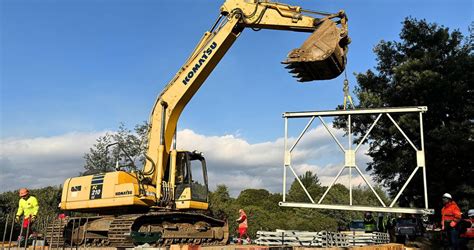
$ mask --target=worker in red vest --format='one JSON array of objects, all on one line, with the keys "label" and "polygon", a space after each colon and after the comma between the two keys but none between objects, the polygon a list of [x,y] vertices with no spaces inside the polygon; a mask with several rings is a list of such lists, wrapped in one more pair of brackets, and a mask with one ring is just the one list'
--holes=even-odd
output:
[{"label": "worker in red vest", "polygon": [[441,211],[442,219],[441,223],[443,232],[445,231],[449,240],[449,245],[455,250],[459,249],[459,233],[457,227],[456,227],[461,219],[461,212],[459,208],[455,202],[454,202],[452,197],[449,193],[445,193],[442,197],[442,200],[444,205]]},{"label": "worker in red vest", "polygon": [[241,240],[244,235],[247,236],[247,241],[250,245],[250,238],[247,232],[248,226],[247,216],[244,210],[243,209],[239,209],[239,218],[236,220],[239,224],[239,231],[238,244],[242,244],[242,240]]}]

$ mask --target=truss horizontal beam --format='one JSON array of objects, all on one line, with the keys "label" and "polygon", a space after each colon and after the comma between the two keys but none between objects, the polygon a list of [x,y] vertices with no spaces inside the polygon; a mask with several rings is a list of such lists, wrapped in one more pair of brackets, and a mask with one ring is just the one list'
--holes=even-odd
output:
[{"label": "truss horizontal beam", "polygon": [[323,116],[321,117],[330,116],[352,115],[367,114],[393,113],[400,113],[421,112],[425,112],[429,109],[425,106],[418,106],[416,107],[400,107],[382,108],[364,109],[342,110],[315,111],[291,112],[286,112],[282,115],[285,119],[286,117],[297,118],[306,118],[316,116]]},{"label": "truss horizontal beam", "polygon": [[339,205],[320,204],[306,203],[283,202],[279,202],[279,206],[284,207],[310,208],[327,209],[337,210],[360,211],[364,212],[369,211],[374,212],[389,213],[412,214],[420,214],[425,215],[434,214],[434,209],[412,208],[390,207],[381,207],[361,206]]}]

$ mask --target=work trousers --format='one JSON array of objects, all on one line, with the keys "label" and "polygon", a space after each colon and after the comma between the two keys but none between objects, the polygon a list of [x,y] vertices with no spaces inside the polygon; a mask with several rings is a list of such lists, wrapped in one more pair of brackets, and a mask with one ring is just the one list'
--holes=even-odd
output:
[{"label": "work trousers", "polygon": [[459,233],[455,226],[454,228],[449,225],[450,222],[445,222],[445,229],[449,242],[449,249],[458,250],[459,248]]}]

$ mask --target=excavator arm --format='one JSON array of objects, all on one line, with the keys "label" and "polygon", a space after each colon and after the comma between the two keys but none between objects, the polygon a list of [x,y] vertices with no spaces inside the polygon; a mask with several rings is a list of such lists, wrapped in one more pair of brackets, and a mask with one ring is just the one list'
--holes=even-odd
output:
[{"label": "excavator arm", "polygon": [[[313,33],[301,47],[290,52],[287,59],[283,62],[299,81],[325,80],[334,78],[343,72],[346,62],[347,46],[350,41],[347,32],[347,19],[343,11],[336,14],[329,14],[307,11],[300,7],[264,1],[227,0],[220,9],[220,15],[214,26],[204,34],[189,58],[157,98],[150,117],[150,125],[148,137],[148,149],[146,153],[147,160],[143,169],[143,175],[150,180],[152,185],[156,185],[156,196],[158,201],[162,195],[162,186],[164,182],[172,189],[175,181],[176,151],[171,145],[176,132],[178,120],[184,108],[245,28],[260,29],[271,29]],[[317,13],[321,18],[312,17]],[[166,173],[170,176],[164,178]]]}]

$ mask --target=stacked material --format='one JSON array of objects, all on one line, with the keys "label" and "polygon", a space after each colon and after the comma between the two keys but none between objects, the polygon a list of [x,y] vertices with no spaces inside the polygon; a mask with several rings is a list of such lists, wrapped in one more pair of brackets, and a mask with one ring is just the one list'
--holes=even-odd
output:
[{"label": "stacked material", "polygon": [[283,245],[292,246],[320,246],[321,242],[321,238],[319,237],[318,232],[290,231],[292,230],[276,230],[275,232],[267,231],[257,231],[257,238],[254,242],[259,245],[274,246],[279,246]]},{"label": "stacked material", "polygon": [[387,233],[373,232],[375,233],[353,232],[340,232],[340,233],[324,231],[315,232],[284,230],[276,230],[275,232],[267,231],[258,231],[255,243],[259,245],[272,246],[294,246],[317,247],[337,247],[360,246],[379,244],[384,244],[389,242],[389,237]]},{"label": "stacked material", "polygon": [[342,232],[345,236],[351,246],[363,246],[377,244],[382,244],[389,243],[389,236],[387,233],[375,232],[370,233],[360,232],[351,231]]},{"label": "stacked material", "polygon": [[349,245],[345,235],[340,233],[322,231],[318,233],[320,235],[321,241],[321,247],[345,247]]}]

